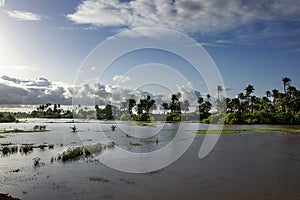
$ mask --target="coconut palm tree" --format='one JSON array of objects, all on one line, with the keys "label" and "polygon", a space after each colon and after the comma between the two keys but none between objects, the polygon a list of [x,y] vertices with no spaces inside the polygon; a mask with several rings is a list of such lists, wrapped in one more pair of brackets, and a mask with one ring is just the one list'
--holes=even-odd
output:
[{"label": "coconut palm tree", "polygon": [[181,108],[185,113],[185,115],[187,111],[189,111],[190,104],[188,100],[184,100],[181,104]]},{"label": "coconut palm tree", "polygon": [[244,90],[246,91],[246,97],[248,98],[248,102],[250,97],[250,96],[253,91],[255,90],[253,86],[254,85],[249,84]]},{"label": "coconut palm tree", "polygon": [[284,93],[288,92],[287,91],[287,86],[290,84],[291,80],[290,78],[286,77],[282,78],[282,80],[284,89]]},{"label": "coconut palm tree", "polygon": [[268,89],[265,93],[267,98],[271,97],[271,93]]},{"label": "coconut palm tree", "polygon": [[223,87],[219,85],[217,86],[218,100],[220,100],[220,99],[219,96],[220,98],[220,94],[223,90]]},{"label": "coconut palm tree", "polygon": [[273,105],[275,109],[276,112],[276,101],[278,100],[279,96],[279,91],[277,89],[273,89],[272,92],[273,101]]}]

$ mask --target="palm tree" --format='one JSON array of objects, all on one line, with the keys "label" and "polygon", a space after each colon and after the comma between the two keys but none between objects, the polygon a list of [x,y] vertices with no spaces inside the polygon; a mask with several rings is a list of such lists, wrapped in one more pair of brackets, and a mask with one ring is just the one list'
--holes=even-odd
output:
[{"label": "palm tree", "polygon": [[155,101],[156,100],[151,100],[151,98],[148,94],[146,99],[140,99],[140,103],[138,105],[137,103],[138,114],[142,114],[143,112],[144,110],[148,116],[150,111],[150,110],[153,105],[154,107]]},{"label": "palm tree", "polygon": [[249,84],[245,89],[247,98],[248,98],[248,102],[250,97],[250,96],[253,91],[255,90],[253,86],[254,85]]},{"label": "palm tree", "polygon": [[166,111],[169,110],[169,104],[167,103],[162,103],[160,108],[162,111],[163,109],[164,115]]},{"label": "palm tree", "polygon": [[220,100],[219,96],[222,91],[223,91],[223,87],[219,85],[217,86],[218,100]]},{"label": "palm tree", "polygon": [[247,106],[249,111],[250,102],[251,104],[251,111],[253,111],[253,106],[251,102],[251,93],[255,90],[253,86],[254,85],[249,84],[244,90],[246,91],[245,94],[245,95],[247,98]]},{"label": "palm tree", "polygon": [[129,114],[132,114],[132,109],[136,104],[136,103],[135,99],[129,99],[127,100],[128,102],[128,108]]},{"label": "palm tree", "polygon": [[275,105],[277,100],[279,97],[279,91],[277,89],[273,89],[272,92],[273,101],[273,105],[275,109],[276,112],[276,105]]},{"label": "palm tree", "polygon": [[282,78],[282,80],[284,89],[284,93],[288,92],[287,91],[287,86],[290,84],[291,80],[290,78],[286,77]]},{"label": "palm tree", "polygon": [[244,93],[240,93],[239,92],[238,97],[240,101],[244,99],[245,97]]},{"label": "palm tree", "polygon": [[207,101],[210,102],[211,95],[209,94],[207,94],[206,97],[207,97]]},{"label": "palm tree", "polygon": [[189,111],[190,104],[188,100],[184,100],[181,104],[181,108],[185,113],[185,115],[187,111]]},{"label": "palm tree", "polygon": [[271,93],[268,89],[265,93],[267,98],[271,97]]},{"label": "palm tree", "polygon": [[179,92],[176,94],[172,94],[171,97],[171,101],[169,105],[169,109],[171,110],[171,113],[176,113],[174,112],[180,113],[181,111],[180,104],[179,100],[181,96],[181,93]]},{"label": "palm tree", "polygon": [[240,102],[239,98],[235,98],[231,100],[230,104],[233,111],[240,111]]}]

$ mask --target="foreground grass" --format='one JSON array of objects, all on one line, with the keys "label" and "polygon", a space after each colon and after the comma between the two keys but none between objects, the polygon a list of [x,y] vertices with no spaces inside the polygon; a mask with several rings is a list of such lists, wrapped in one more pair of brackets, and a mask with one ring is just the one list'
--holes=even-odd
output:
[{"label": "foreground grass", "polygon": [[58,160],[62,160],[63,162],[79,160],[79,159],[84,158],[92,157],[92,154],[97,154],[101,153],[102,150],[108,148],[112,148],[116,145],[115,144],[114,142],[111,142],[107,144],[99,144],[90,145],[82,147],[77,147],[69,149],[58,155],[57,161]]},{"label": "foreground grass", "polygon": [[289,132],[300,133],[300,129],[282,128],[261,128],[257,129],[232,129],[214,130],[198,130],[197,129],[196,134],[230,134],[246,132],[266,133],[269,132]]},{"label": "foreground grass", "polygon": [[13,130],[5,130],[0,132],[0,134],[11,133],[25,133],[40,132],[47,132],[50,130],[25,130],[19,129],[15,129]]}]

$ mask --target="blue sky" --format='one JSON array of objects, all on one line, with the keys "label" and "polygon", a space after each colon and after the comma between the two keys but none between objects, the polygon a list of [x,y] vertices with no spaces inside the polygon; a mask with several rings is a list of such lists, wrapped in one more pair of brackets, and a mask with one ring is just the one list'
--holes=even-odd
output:
[{"label": "blue sky", "polygon": [[263,95],[265,91],[277,88],[282,89],[281,78],[287,76],[292,79],[292,84],[300,88],[300,2],[291,0],[269,0],[263,1],[255,0],[251,1],[235,0],[213,0],[209,1],[199,0],[156,0],[152,1],[140,0],[131,1],[105,0],[68,1],[52,0],[0,0],[0,74],[19,79],[36,79],[44,77],[53,82],[59,82],[72,85],[81,64],[92,49],[108,37],[127,29],[146,26],[156,26],[170,28],[184,33],[203,45],[219,68],[227,89],[227,94],[231,97],[242,91],[249,83],[254,85],[256,95]]}]

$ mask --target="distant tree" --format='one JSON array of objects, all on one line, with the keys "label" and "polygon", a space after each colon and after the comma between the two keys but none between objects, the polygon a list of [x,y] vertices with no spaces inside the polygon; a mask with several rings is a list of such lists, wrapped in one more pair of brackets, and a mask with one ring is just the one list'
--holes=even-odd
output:
[{"label": "distant tree", "polygon": [[268,89],[265,93],[267,98],[271,97],[271,93],[272,94]]},{"label": "distant tree", "polygon": [[179,92],[176,94],[172,94],[171,97],[171,102],[169,104],[169,108],[172,114],[173,113],[181,113],[180,101],[179,100],[181,97],[181,93]]},{"label": "distant tree", "polygon": [[109,105],[106,105],[103,111],[104,111],[105,118],[108,120],[113,119],[112,108],[112,106],[108,104]]},{"label": "distant tree", "polygon": [[185,113],[186,115],[186,112],[190,111],[189,110],[190,104],[188,100],[184,100],[181,104],[181,108]]},{"label": "distant tree", "polygon": [[223,90],[223,87],[219,85],[217,87],[218,100],[220,100],[220,94]]},{"label": "distant tree", "polygon": [[246,97],[248,98],[248,102],[250,97],[250,96],[255,89],[254,89],[253,85],[249,84],[245,89],[246,93]]},{"label": "distant tree", "polygon": [[290,84],[291,80],[290,78],[286,77],[282,78],[282,80],[284,89],[284,93],[287,93],[287,86]]},{"label": "distant tree", "polygon": [[209,113],[212,108],[212,104],[210,102],[206,101],[204,101],[203,97],[199,97],[198,100],[198,109],[200,116],[200,118],[204,119],[208,117],[211,114]]},{"label": "distant tree", "polygon": [[169,104],[167,103],[162,103],[160,108],[162,111],[163,109],[164,115],[166,111],[169,110]]},{"label": "distant tree", "polygon": [[155,100],[152,100],[150,96],[148,94],[146,99],[140,99],[140,103],[138,105],[137,103],[137,108],[138,114],[140,114],[144,113],[144,110],[145,112],[148,116],[151,108],[152,107],[153,107],[155,103]]},{"label": "distant tree", "polygon": [[207,94],[206,97],[207,97],[207,101],[210,102],[211,95],[209,94]]}]

